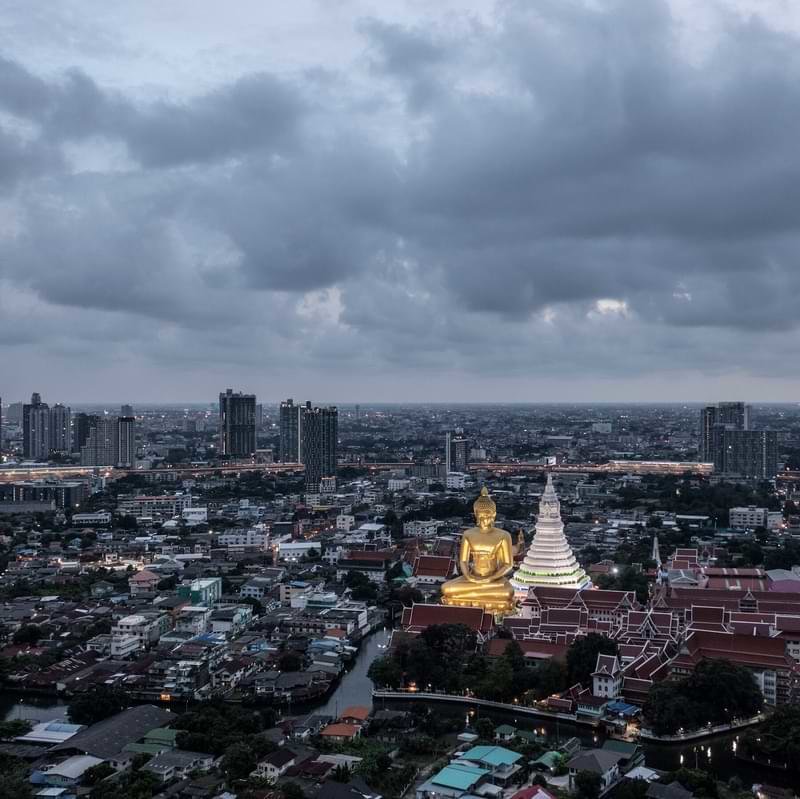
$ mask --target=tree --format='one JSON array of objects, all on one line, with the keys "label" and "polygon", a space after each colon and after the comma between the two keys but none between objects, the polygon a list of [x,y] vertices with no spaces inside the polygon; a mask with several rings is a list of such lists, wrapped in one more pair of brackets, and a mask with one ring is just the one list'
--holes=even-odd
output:
[{"label": "tree", "polygon": [[582,770],[577,772],[574,778],[574,783],[578,796],[582,799],[598,799],[602,788],[602,779],[600,775],[594,772]]},{"label": "tree", "polygon": [[295,782],[291,781],[287,781],[280,784],[279,787],[285,799],[305,799],[305,794],[301,786]]},{"label": "tree", "polygon": [[27,624],[20,627],[14,634],[12,639],[14,644],[21,645],[35,645],[43,635],[42,629],[39,625],[33,624]]},{"label": "tree", "polygon": [[33,796],[31,786],[27,778],[27,771],[24,767],[5,769],[0,770],[0,796],[4,799],[31,799]]},{"label": "tree", "polygon": [[257,762],[251,747],[244,743],[234,743],[226,749],[222,759],[221,766],[229,781],[246,779],[252,771],[256,768]]},{"label": "tree", "polygon": [[381,687],[398,688],[402,680],[402,670],[397,660],[390,655],[375,659],[370,665],[367,674],[368,678],[373,682],[376,687]]},{"label": "tree", "polygon": [[106,762],[103,762],[89,768],[89,769],[84,772],[82,779],[84,784],[88,786],[93,786],[112,774],[115,773],[115,769]]},{"label": "tree", "polygon": [[566,661],[569,684],[587,684],[596,666],[598,654],[616,655],[618,651],[618,646],[616,642],[597,633],[590,633],[586,636],[575,640],[568,648]]},{"label": "tree", "polygon": [[476,732],[480,737],[481,739],[490,741],[494,740],[495,730],[495,725],[493,721],[486,717],[484,717],[477,720],[474,726]]},{"label": "tree", "polygon": [[345,764],[339,764],[331,771],[331,779],[336,782],[342,783],[346,783],[350,781],[352,773],[349,767]]},{"label": "tree", "polygon": [[692,674],[685,679],[659,683],[652,687],[642,713],[658,735],[673,734],[681,728],[691,730],[707,725],[728,724],[736,717],[752,717],[762,708],[763,697],[750,670],[727,661],[706,659],[699,663]]},{"label": "tree", "polygon": [[32,730],[32,722],[22,719],[12,719],[14,720],[0,721],[0,739],[12,739],[16,737],[24,735]]},{"label": "tree", "polygon": [[68,714],[71,722],[77,724],[90,725],[117,714],[128,706],[128,696],[118,689],[101,686],[89,692],[76,696],[68,706]]},{"label": "tree", "polygon": [[[232,744],[244,742],[250,744],[257,739],[260,732],[274,723],[274,715],[269,711],[259,712],[217,701],[204,703],[179,716],[173,726],[179,730],[177,741],[179,748],[193,751],[208,752],[216,756],[222,756]],[[264,717],[267,713],[271,716],[267,721]]]}]

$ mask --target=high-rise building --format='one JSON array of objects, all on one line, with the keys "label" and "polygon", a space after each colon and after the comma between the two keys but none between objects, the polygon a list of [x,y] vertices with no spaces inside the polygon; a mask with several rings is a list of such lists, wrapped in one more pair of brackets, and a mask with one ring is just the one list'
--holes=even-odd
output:
[{"label": "high-rise building", "polygon": [[546,487],[541,497],[534,538],[522,563],[510,581],[518,597],[525,598],[531,586],[548,586],[581,589],[591,587],[591,580],[577,561],[564,533],[564,527],[560,512],[560,504],[552,482],[552,475],[548,473]]},{"label": "high-rise building", "polygon": [[736,430],[750,430],[750,406],[743,402],[723,402],[703,408],[701,412],[701,429],[700,462],[714,462],[713,446],[714,429],[718,426]]},{"label": "high-rise building", "polygon": [[65,454],[71,452],[71,412],[70,408],[58,403],[49,409],[49,431],[48,454],[53,453]]},{"label": "high-rise building", "polygon": [[135,416],[133,408],[130,404],[122,404],[120,411],[120,417],[133,417]]},{"label": "high-rise building", "polygon": [[49,410],[47,404],[42,402],[40,393],[33,392],[31,402],[23,405],[23,458],[28,459],[37,459],[46,458],[48,453],[43,453],[48,443],[47,437],[48,433],[44,428],[49,426],[49,414],[41,412]]},{"label": "high-rise building", "polygon": [[714,472],[719,474],[736,476],[748,479],[770,480],[776,476],[778,464],[778,431],[758,430],[740,430],[718,424],[713,431],[712,444]]},{"label": "high-rise building", "polygon": [[219,393],[219,438],[220,454],[229,457],[242,457],[254,455],[256,449],[255,416],[256,397],[252,394],[234,393],[229,387],[225,393]]},{"label": "high-rise building", "polygon": [[85,466],[115,466],[118,452],[117,419],[113,417],[101,416],[95,418],[91,425],[87,439],[81,450],[81,464]]},{"label": "high-rise building", "polygon": [[771,479],[777,474],[777,456],[778,440],[776,431],[750,430],[750,406],[743,402],[722,402],[714,406],[706,406],[701,413],[701,428],[700,461],[713,463],[715,473],[751,479]]},{"label": "high-rise building", "polygon": [[279,412],[279,461],[285,463],[302,463],[302,422],[305,409],[300,403],[296,405],[291,398],[281,402]]},{"label": "high-rise building", "polygon": [[131,468],[136,466],[136,421],[134,416],[130,415],[128,416],[120,416],[116,421],[116,459],[115,463],[117,466]]},{"label": "high-rise building", "polygon": [[448,432],[445,436],[445,455],[446,473],[457,472],[466,473],[469,461],[469,440],[464,436],[462,428],[456,428],[454,433]]},{"label": "high-rise building", "polygon": [[302,451],[305,468],[306,493],[320,493],[323,478],[335,478],[337,461],[338,427],[338,411],[336,407],[321,408],[312,407],[309,401],[304,408],[302,423]]},{"label": "high-rise building", "polygon": [[127,417],[95,416],[90,418],[90,426],[86,440],[81,449],[81,464],[85,466],[110,466],[128,468],[135,467],[136,453],[135,417]]},{"label": "high-rise building", "polygon": [[72,452],[80,454],[82,448],[86,443],[88,439],[91,427],[95,424],[98,418],[96,415],[91,415],[83,412],[79,412],[73,415],[72,424]]}]

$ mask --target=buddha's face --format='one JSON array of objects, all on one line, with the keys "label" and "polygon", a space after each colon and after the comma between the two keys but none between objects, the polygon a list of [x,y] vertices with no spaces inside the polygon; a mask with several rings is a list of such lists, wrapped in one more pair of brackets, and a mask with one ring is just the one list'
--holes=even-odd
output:
[{"label": "buddha's face", "polygon": [[484,530],[489,529],[493,526],[496,514],[490,510],[480,510],[476,512],[476,518],[479,527]]}]

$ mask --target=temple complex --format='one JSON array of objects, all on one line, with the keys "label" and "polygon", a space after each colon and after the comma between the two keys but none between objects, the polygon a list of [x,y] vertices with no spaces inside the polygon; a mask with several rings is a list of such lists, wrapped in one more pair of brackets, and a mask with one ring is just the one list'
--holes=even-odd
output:
[{"label": "temple complex", "polygon": [[520,568],[514,573],[511,583],[519,599],[523,599],[527,596],[529,588],[533,586],[549,586],[578,589],[590,587],[592,582],[583,569],[578,563],[564,534],[564,526],[561,518],[559,501],[552,482],[552,475],[548,474],[546,487],[541,497],[534,538]]}]

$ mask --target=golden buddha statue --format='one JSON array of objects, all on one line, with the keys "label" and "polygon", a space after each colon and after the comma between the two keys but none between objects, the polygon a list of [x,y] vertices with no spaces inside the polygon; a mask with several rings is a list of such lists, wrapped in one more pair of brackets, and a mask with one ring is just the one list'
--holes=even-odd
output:
[{"label": "golden buddha statue", "polygon": [[494,527],[496,507],[484,485],[473,507],[478,526],[464,531],[459,552],[459,569],[462,575],[444,583],[441,590],[441,603],[449,605],[479,607],[497,614],[509,613],[514,607],[514,591],[506,577],[514,567],[512,539],[507,531]]}]

